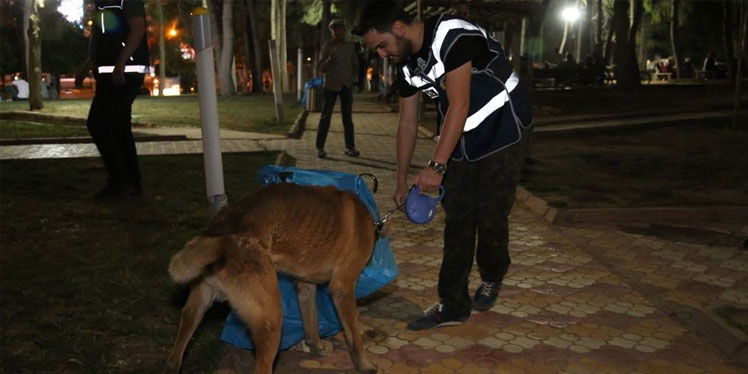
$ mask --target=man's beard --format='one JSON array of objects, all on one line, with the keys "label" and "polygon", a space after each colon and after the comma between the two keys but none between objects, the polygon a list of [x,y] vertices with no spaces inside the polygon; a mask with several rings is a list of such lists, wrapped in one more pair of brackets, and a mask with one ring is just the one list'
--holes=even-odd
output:
[{"label": "man's beard", "polygon": [[396,44],[397,50],[397,55],[391,56],[392,62],[398,66],[402,66],[408,59],[410,55],[413,51],[412,44],[408,39],[395,35]]}]

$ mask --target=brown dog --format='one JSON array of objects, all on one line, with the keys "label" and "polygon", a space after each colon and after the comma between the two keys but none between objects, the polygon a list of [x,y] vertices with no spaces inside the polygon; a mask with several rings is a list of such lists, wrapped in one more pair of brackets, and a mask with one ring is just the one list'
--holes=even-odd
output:
[{"label": "brown dog", "polygon": [[355,293],[356,281],[372,254],[375,238],[373,219],[365,206],[354,194],[331,187],[316,187],[282,183],[259,189],[236,204],[223,208],[209,223],[203,233],[192,240],[170,260],[169,271],[176,283],[190,283],[191,291],[182,313],[179,331],[174,347],[167,360],[166,373],[179,373],[186,345],[212,302],[227,300],[249,328],[256,350],[255,374],[271,374],[274,359],[280,345],[282,317],[281,301],[276,272],[287,274],[295,279],[307,345],[317,354],[328,354],[332,349],[331,343],[320,340],[316,312],[316,284],[328,282],[355,368],[361,372],[376,373],[376,369],[366,358],[358,326]]}]

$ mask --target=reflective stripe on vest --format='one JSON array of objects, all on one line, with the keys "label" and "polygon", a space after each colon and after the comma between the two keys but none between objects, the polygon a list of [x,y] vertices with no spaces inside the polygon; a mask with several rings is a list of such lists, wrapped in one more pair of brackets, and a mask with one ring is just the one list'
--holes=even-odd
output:
[{"label": "reflective stripe on vest", "polygon": [[[114,8],[119,9],[123,9],[124,1],[125,0],[121,0],[119,5],[108,5],[110,6],[96,7],[100,10],[110,9]],[[101,24],[102,34],[106,33],[105,21],[104,14],[102,11],[101,16]]]},{"label": "reflective stripe on vest", "polygon": [[466,132],[478,127],[488,116],[503,106],[505,102],[509,101],[509,93],[519,84],[519,78],[513,71],[508,80],[504,83],[506,89],[500,92],[490,100],[481,108],[467,118],[463,131]]},{"label": "reflective stripe on vest", "polygon": [[[436,85],[438,80],[445,72],[445,67],[440,53],[442,50],[445,39],[448,33],[453,30],[458,29],[466,31],[468,35],[480,35],[486,39],[490,38],[484,29],[480,27],[460,19],[451,19],[439,22],[434,36],[434,40],[431,46],[431,55],[436,62],[426,71],[418,72],[412,75],[410,69],[406,66],[401,67],[406,82],[412,86],[424,90],[427,85]],[[489,116],[494,112],[502,107],[509,99],[509,94],[519,84],[519,78],[513,71],[506,82],[502,82],[505,89],[498,93],[494,97],[487,101],[485,105],[470,115],[469,114],[462,132],[467,132],[476,128]],[[476,74],[488,74],[499,80],[499,78],[485,71]],[[451,44],[447,49],[451,49]]]},{"label": "reflective stripe on vest", "polygon": [[[126,65],[124,72],[127,73],[139,73],[144,74],[150,72],[149,66],[139,65]],[[102,74],[107,73],[112,73],[114,69],[114,66],[98,66],[98,73]]]}]

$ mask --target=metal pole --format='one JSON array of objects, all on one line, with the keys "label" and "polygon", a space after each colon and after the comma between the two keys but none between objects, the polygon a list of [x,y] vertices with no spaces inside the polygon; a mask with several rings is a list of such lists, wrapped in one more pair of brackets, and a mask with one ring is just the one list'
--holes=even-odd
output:
[{"label": "metal pole", "polygon": [[301,101],[302,93],[302,84],[303,78],[302,80],[303,64],[303,52],[302,48],[298,48],[297,57],[297,101]]},{"label": "metal pole", "polygon": [[195,41],[194,45],[195,49],[196,72],[198,80],[200,116],[202,127],[203,155],[207,198],[209,202],[209,209],[211,216],[216,214],[221,208],[227,204],[227,197],[225,193],[220,144],[220,136],[217,109],[217,104],[213,50],[212,45],[210,20],[208,9],[203,7],[198,7],[192,12]]}]

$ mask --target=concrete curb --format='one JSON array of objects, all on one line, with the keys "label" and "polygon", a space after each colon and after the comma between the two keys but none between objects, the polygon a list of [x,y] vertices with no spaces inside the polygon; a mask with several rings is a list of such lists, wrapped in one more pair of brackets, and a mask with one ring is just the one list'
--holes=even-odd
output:
[{"label": "concrete curb", "polygon": [[51,118],[57,124],[72,126],[86,126],[86,118],[72,116],[43,113],[17,111],[1,112],[0,117],[7,120],[18,120],[36,122],[48,122]]},{"label": "concrete curb", "polygon": [[621,208],[581,209],[572,209],[556,208],[549,205],[547,201],[534,195],[525,188],[518,186],[516,200],[522,203],[530,210],[550,223],[559,224],[592,223],[622,223],[667,221],[674,222],[713,220],[718,221],[725,221],[748,220],[748,207],[674,207]]},{"label": "concrete curb", "polygon": [[307,116],[308,118],[309,111],[303,110],[297,117],[287,134],[287,137],[297,139],[301,138],[305,129]]},{"label": "concrete curb", "polygon": [[[44,144],[75,144],[94,143],[93,139],[90,137],[56,137],[54,138],[40,138],[6,139],[0,139],[0,145],[21,145]],[[154,135],[138,136],[136,134],[134,139],[136,143],[145,142],[179,141],[184,141],[189,139],[182,135]]]},{"label": "concrete curb", "polygon": [[295,166],[297,161],[297,160],[285,151],[281,151],[281,152],[276,158],[274,162],[274,165],[285,166]]},{"label": "concrete curb", "polygon": [[660,207],[601,209],[562,209],[557,212],[555,222],[560,223],[581,223],[604,222],[638,222],[671,221],[675,222],[704,220],[721,221],[748,220],[748,207],[735,207]]},{"label": "concrete curb", "polygon": [[[87,118],[81,117],[62,115],[47,113],[40,113],[28,111],[10,111],[0,113],[0,117],[7,120],[18,120],[34,122],[49,123],[51,119],[54,125],[79,126],[85,127]],[[133,128],[147,128],[166,127],[166,126],[150,123],[134,121],[132,123]]]}]

